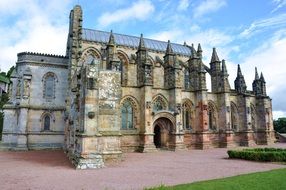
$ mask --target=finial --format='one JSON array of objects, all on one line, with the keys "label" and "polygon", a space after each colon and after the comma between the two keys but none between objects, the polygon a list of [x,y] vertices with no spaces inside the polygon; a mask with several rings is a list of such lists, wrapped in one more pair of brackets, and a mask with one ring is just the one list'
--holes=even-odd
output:
[{"label": "finial", "polygon": [[261,71],[260,80],[265,83],[265,80],[262,72]]},{"label": "finial", "polygon": [[167,49],[166,50],[166,54],[173,54],[173,51],[171,45],[170,40],[168,40]]},{"label": "finial", "polygon": [[113,32],[111,29],[110,33],[109,40],[108,44],[110,45],[114,45],[115,43],[114,34],[113,36]]},{"label": "finial", "polygon": [[211,59],[211,63],[215,62],[219,62],[220,61],[216,51],[216,49],[214,46]]},{"label": "finial", "polygon": [[141,33],[139,43],[139,45],[138,49],[145,49],[144,39],[143,38],[143,34]]},{"label": "finial", "polygon": [[241,67],[240,69],[240,64],[238,64],[237,74],[238,78],[240,76],[242,76]]},{"label": "finial", "polygon": [[227,70],[224,58],[222,61],[222,72],[223,74],[227,74]]},{"label": "finial", "polygon": [[202,51],[202,49],[200,44],[199,42],[197,52],[201,53]]},{"label": "finial", "polygon": [[259,80],[259,76],[257,71],[257,67],[255,67],[255,80]]}]

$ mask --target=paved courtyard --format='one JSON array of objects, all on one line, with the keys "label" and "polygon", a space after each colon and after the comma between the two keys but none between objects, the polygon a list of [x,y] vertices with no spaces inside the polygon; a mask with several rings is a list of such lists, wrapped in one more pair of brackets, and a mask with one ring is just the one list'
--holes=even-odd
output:
[{"label": "paved courtyard", "polygon": [[[180,152],[162,151],[154,153],[132,153],[124,154],[124,161],[119,163],[107,164],[106,168],[94,170],[75,170],[63,152],[64,151],[40,151],[18,152],[0,152],[0,190],[12,189],[71,189],[80,189],[107,190],[122,189],[126,190],[137,189],[141,189],[162,184],[171,185],[218,178],[260,171],[264,171],[279,168],[286,167],[285,165],[281,165],[269,163],[260,163],[248,161],[236,160],[231,160],[227,159],[227,149],[211,149],[207,150],[193,150]],[[286,144],[276,144],[275,146],[286,148]]]}]

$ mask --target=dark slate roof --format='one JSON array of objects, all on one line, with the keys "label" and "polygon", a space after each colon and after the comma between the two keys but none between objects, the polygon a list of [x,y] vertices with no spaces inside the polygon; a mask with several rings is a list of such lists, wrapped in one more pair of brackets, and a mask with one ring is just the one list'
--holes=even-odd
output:
[{"label": "dark slate roof", "polygon": [[[82,36],[83,40],[99,42],[106,43],[108,43],[110,32],[100,31],[99,30],[83,29],[83,33]],[[126,35],[113,33],[114,37],[115,37],[115,41],[117,45],[127,46],[138,49],[137,48],[139,44],[140,38],[140,37]],[[165,52],[167,47],[168,42],[166,42],[144,38],[144,43],[146,48],[152,50]],[[189,56],[191,55],[191,50],[189,47],[182,45],[174,43],[171,43],[172,48],[174,52],[174,53],[182,55]]]}]

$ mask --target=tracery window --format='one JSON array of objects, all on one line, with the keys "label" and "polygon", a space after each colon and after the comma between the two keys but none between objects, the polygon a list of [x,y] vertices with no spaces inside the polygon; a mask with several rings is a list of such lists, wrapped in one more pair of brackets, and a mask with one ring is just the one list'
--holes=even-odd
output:
[{"label": "tracery window", "polygon": [[133,129],[134,127],[134,110],[131,103],[129,103],[131,102],[127,100],[125,101],[124,101],[121,107],[121,116],[122,122],[121,129]]},{"label": "tracery window", "polygon": [[190,79],[189,70],[186,68],[184,72],[184,87],[187,91],[190,87]]},{"label": "tracery window", "polygon": [[51,119],[49,115],[46,115],[44,118],[44,131],[49,131],[50,129]]},{"label": "tracery window", "polygon": [[54,73],[48,72],[50,73],[45,74],[45,76],[43,78],[44,86],[43,93],[43,97],[47,99],[54,99],[55,97],[55,87],[56,77]]},{"label": "tracery window", "polygon": [[254,106],[252,105],[250,106],[251,118],[251,127],[254,132],[256,129],[256,111]]},{"label": "tracery window", "polygon": [[217,117],[216,119],[216,111],[214,105],[211,103],[209,103],[208,106],[208,111],[209,125],[209,129],[212,130],[217,130],[216,121]]},{"label": "tracery window", "polygon": [[160,96],[158,96],[154,99],[153,104],[153,111],[155,112],[163,110],[166,110],[167,108],[166,103],[162,97]]},{"label": "tracery window", "polygon": [[235,131],[239,130],[238,129],[238,114],[237,109],[234,103],[231,103],[231,129]]},{"label": "tracery window", "polygon": [[191,106],[189,103],[185,102],[186,103],[183,103],[182,109],[183,125],[184,129],[187,130],[192,130],[192,113],[193,115]]}]

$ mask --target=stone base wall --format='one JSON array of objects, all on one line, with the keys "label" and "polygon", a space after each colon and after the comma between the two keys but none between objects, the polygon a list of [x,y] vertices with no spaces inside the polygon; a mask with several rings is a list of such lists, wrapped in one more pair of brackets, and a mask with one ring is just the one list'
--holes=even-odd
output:
[{"label": "stone base wall", "polygon": [[140,141],[139,135],[138,134],[136,135],[123,135],[121,138],[121,148],[122,152],[135,152],[139,151]]},{"label": "stone base wall", "polygon": [[191,133],[189,132],[184,134],[184,140],[185,146],[189,149],[198,149],[215,148],[222,147],[220,148],[239,146],[247,146],[264,145],[268,145],[274,143],[275,139],[275,132],[273,131],[263,131],[257,132],[249,131],[246,131],[242,132],[225,132],[221,133],[217,132],[213,133],[209,132],[201,133]]}]

